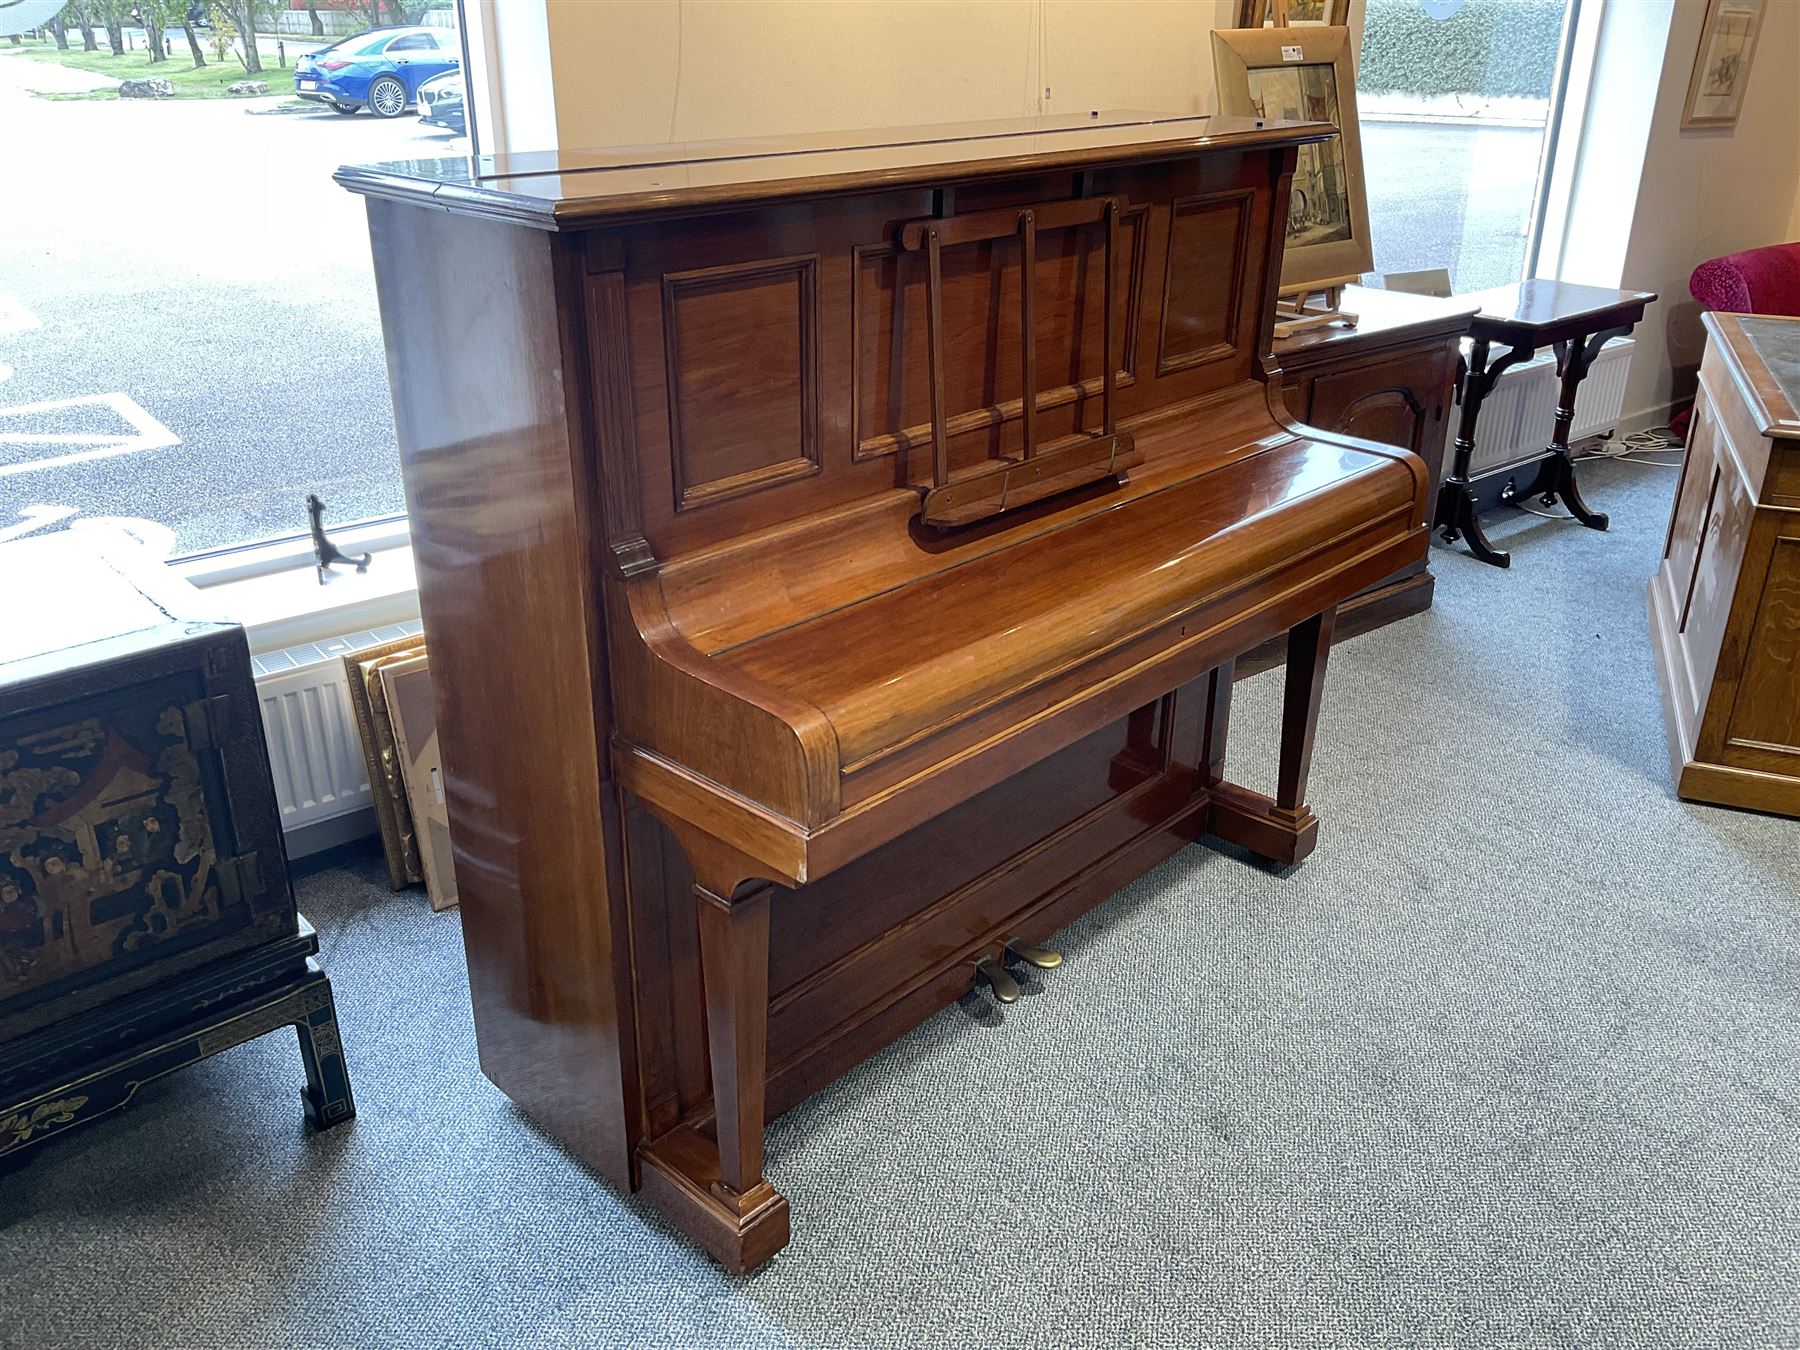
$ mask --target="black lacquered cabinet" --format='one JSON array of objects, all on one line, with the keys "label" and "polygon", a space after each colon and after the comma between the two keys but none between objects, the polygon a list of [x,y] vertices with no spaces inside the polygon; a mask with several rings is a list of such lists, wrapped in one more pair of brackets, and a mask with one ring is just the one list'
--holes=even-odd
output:
[{"label": "black lacquered cabinet", "polygon": [[297,913],[290,885],[245,635],[236,624],[187,617],[191,602],[151,568],[108,555],[74,534],[0,546],[0,993],[0,1160],[125,1104],[140,1083],[285,1024],[299,1030],[307,1117],[321,1128],[354,1115],[330,983],[314,959],[318,939]]}]

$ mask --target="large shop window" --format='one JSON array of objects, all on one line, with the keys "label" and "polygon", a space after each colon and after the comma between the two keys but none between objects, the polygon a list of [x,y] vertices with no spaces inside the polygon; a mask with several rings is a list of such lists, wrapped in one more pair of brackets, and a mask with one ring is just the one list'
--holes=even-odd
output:
[{"label": "large shop window", "polygon": [[1457,292],[1517,281],[1528,268],[1549,155],[1552,149],[1576,0],[1368,0],[1358,74],[1358,105],[1376,272],[1381,273],[1447,268]]},{"label": "large shop window", "polygon": [[[399,514],[404,507],[363,203],[331,180],[340,164],[467,154],[456,98],[433,107],[450,126],[426,124],[419,108],[460,83],[461,46],[453,8],[410,0],[129,5],[70,2],[48,26],[13,43],[0,37],[0,143],[6,147],[5,189],[0,190],[0,540],[112,517],[171,557],[306,532],[305,494],[323,497],[334,524]],[[166,81],[172,97],[121,97],[124,81]],[[133,26],[133,17],[167,20],[166,29]]]}]

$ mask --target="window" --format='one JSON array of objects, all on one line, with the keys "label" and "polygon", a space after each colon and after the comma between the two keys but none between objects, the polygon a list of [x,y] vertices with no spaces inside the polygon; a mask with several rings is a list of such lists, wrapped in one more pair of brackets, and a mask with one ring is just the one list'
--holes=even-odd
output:
[{"label": "window", "polygon": [[1376,273],[1447,268],[1456,291],[1468,291],[1518,281],[1530,260],[1537,205],[1552,143],[1576,0],[1367,0],[1358,76],[1358,106]]},{"label": "window", "polygon": [[438,48],[435,38],[427,34],[413,34],[394,39],[385,49],[390,53],[397,53],[417,51],[434,51]]},{"label": "window", "polygon": [[[116,56],[101,24],[88,51],[73,10],[17,48],[0,47],[0,99],[8,110],[5,228],[0,228],[0,539],[118,518],[159,550],[178,556],[307,532],[306,493],[325,499],[329,526],[402,514],[404,504],[363,203],[331,179],[339,165],[468,153],[457,129],[420,123],[410,102],[391,118],[371,111],[371,82],[384,67],[358,57],[390,36],[319,40],[271,27],[286,5],[258,9],[271,28],[246,47],[222,26],[156,31],[125,25]],[[415,34],[406,88],[459,67],[455,29],[440,48],[433,34]],[[121,79],[167,79],[175,95],[141,102],[119,97]],[[245,80],[267,84],[267,94],[230,93]],[[355,11],[319,8],[322,18],[343,23]]]}]

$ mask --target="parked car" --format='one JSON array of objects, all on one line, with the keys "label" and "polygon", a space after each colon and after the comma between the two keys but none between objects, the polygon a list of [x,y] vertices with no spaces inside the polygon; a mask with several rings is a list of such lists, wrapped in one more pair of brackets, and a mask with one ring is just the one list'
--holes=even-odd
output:
[{"label": "parked car", "polygon": [[366,107],[379,118],[395,118],[414,105],[420,85],[460,67],[460,52],[453,30],[424,27],[393,27],[364,32],[296,59],[294,66],[295,88],[299,98],[324,104],[345,115],[353,114]]},{"label": "parked car", "polygon": [[431,79],[420,86],[417,92],[417,108],[420,122],[444,128],[460,135],[466,134],[466,120],[463,85],[460,70]]}]

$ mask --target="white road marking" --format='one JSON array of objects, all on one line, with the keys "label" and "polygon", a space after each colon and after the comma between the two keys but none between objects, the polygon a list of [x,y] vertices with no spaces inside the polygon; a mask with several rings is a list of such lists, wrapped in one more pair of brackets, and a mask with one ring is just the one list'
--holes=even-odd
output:
[{"label": "white road marking", "polygon": [[21,520],[16,524],[0,529],[0,542],[11,540],[51,526],[76,514],[76,508],[42,504],[33,504],[20,511]]},{"label": "white road marking", "polygon": [[0,335],[38,329],[42,325],[36,316],[13,296],[0,294]]},{"label": "white road marking", "polygon": [[3,382],[11,378],[14,373],[14,368],[0,361],[0,382]]},{"label": "white road marking", "polygon": [[[0,465],[0,477],[145,451],[181,445],[181,438],[164,426],[125,393],[111,393],[0,408],[0,445],[82,446],[86,448],[46,458]],[[83,407],[107,408],[132,428],[130,435],[80,433],[14,432],[7,428],[6,420]]]}]

